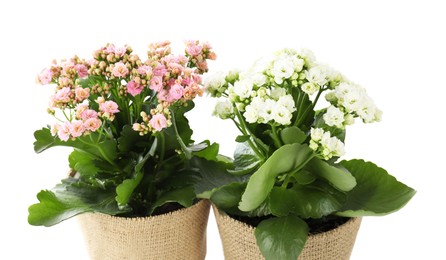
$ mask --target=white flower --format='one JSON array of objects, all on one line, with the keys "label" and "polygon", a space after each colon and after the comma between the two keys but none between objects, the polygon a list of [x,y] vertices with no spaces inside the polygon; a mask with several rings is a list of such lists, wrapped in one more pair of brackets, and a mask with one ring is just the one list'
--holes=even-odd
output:
[{"label": "white flower", "polygon": [[242,100],[250,97],[252,92],[253,86],[252,81],[248,80],[241,80],[235,82],[233,88],[233,92]]},{"label": "white flower", "polygon": [[325,132],[320,142],[322,146],[323,149],[322,154],[326,160],[334,156],[340,157],[341,156],[345,154],[345,147],[343,143],[336,137],[332,137],[330,136],[330,132]]},{"label": "white flower", "polygon": [[272,89],[270,94],[271,98],[275,99],[273,100],[277,100],[281,97],[286,95],[286,89],[284,88],[277,87]]},{"label": "white flower", "polygon": [[316,142],[318,142],[322,139],[324,132],[324,130],[320,128],[311,128],[310,132],[311,134],[311,139]]},{"label": "white flower", "polygon": [[207,92],[214,96],[219,95],[217,94],[222,93],[225,91],[226,79],[225,81],[226,75],[226,73],[220,71],[210,75],[207,74],[205,78],[204,79],[204,85],[206,89]]},{"label": "white flower", "polygon": [[312,95],[320,90],[320,86],[319,85],[314,83],[306,82],[301,87],[302,91],[309,95]]},{"label": "white flower", "polygon": [[281,96],[277,102],[278,105],[283,106],[289,110],[290,112],[291,113],[295,111],[296,111],[295,103],[293,98],[292,96],[288,94],[289,95]]},{"label": "white flower", "polygon": [[287,125],[291,124],[292,114],[289,109],[284,106],[280,105],[276,103],[272,111],[272,116],[273,120],[282,125]]},{"label": "white flower", "polygon": [[372,123],[376,121],[380,121],[381,120],[382,112],[374,105],[372,100],[370,99],[364,99],[363,103],[356,113],[357,113],[359,117],[363,120],[364,123]]},{"label": "white flower", "polygon": [[250,78],[254,85],[259,87],[265,85],[267,80],[266,76],[262,73],[254,73],[256,74],[252,74]]},{"label": "white flower", "polygon": [[259,118],[258,119],[258,123],[267,123],[273,119],[272,114],[272,112],[275,106],[276,106],[276,102],[274,100],[270,99],[267,99],[265,100],[259,104],[258,109],[258,114]]},{"label": "white flower", "polygon": [[274,77],[274,81],[278,84],[282,84],[283,83],[283,79],[287,79],[291,77],[293,74],[295,70],[295,66],[292,59],[290,59],[282,56],[278,58],[280,59],[275,60],[272,67],[271,72],[272,76]]},{"label": "white flower", "polygon": [[314,67],[313,67],[306,71],[305,70],[306,78],[310,83],[318,84],[320,86],[325,86],[327,83],[330,76],[331,69],[327,66],[323,65],[318,65]]},{"label": "white flower", "polygon": [[307,67],[313,66],[315,63],[316,59],[314,54],[311,50],[307,49],[301,49],[299,53],[299,56],[303,58]]},{"label": "white flower", "polygon": [[227,119],[233,117],[233,107],[231,102],[227,100],[225,101],[219,101],[217,102],[214,110],[213,115],[220,117],[222,119]]},{"label": "white flower", "polygon": [[311,139],[309,145],[310,148],[320,155],[326,160],[330,159],[334,156],[339,157],[345,154],[345,147],[343,142],[336,137],[331,136],[330,132],[326,132],[320,128],[313,128],[310,130],[311,134]]},{"label": "white flower", "polygon": [[327,125],[331,126],[335,126],[339,128],[342,128],[343,126],[344,118],[344,114],[339,108],[332,106],[330,106],[327,110],[325,114],[323,115],[323,119]]},{"label": "white flower", "polygon": [[252,102],[245,107],[245,111],[243,114],[247,122],[252,123],[257,123],[257,122],[259,119],[259,111],[264,102],[263,101],[260,97],[255,97],[250,101]]}]

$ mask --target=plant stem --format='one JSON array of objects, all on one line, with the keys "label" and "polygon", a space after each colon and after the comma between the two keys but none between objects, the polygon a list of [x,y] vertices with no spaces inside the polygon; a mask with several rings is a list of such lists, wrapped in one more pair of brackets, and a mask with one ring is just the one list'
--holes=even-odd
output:
[{"label": "plant stem", "polygon": [[272,132],[270,135],[273,140],[274,143],[277,149],[281,147],[283,145],[278,135],[276,126],[273,124],[271,124]]},{"label": "plant stem", "polygon": [[178,142],[180,145],[180,147],[185,156],[187,160],[190,160],[192,158],[192,154],[191,152],[184,143],[180,135],[179,135],[176,123],[174,112],[173,110],[170,110],[171,114],[172,122],[172,126],[174,127],[174,131]]},{"label": "plant stem", "polygon": [[259,148],[258,149],[257,143],[253,142],[253,141],[255,137],[249,130],[246,125],[242,116],[237,108],[234,108],[236,113],[235,113],[240,123],[240,128],[239,128],[243,134],[243,135],[250,136],[250,137],[247,141],[251,148],[262,161],[265,161],[265,157]]}]

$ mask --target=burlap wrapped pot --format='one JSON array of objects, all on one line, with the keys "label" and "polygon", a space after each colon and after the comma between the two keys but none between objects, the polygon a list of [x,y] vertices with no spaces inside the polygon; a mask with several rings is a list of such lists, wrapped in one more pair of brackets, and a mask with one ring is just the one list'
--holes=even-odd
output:
[{"label": "burlap wrapped pot", "polygon": [[[361,222],[361,218],[353,218],[339,227],[330,231],[314,235],[310,235],[303,250],[297,260],[349,260]],[[259,260],[264,259],[256,243],[254,232],[255,228],[232,218],[225,213],[213,206],[214,211],[218,227],[222,241],[225,260]]]},{"label": "burlap wrapped pot", "polygon": [[152,259],[161,260],[174,260],[195,259],[200,260],[205,258],[206,252],[206,229],[210,208],[210,202],[203,200],[190,207],[165,214],[152,217],[136,218],[128,218],[118,217],[97,213],[89,213],[80,215],[78,218],[86,243],[91,260],[125,260],[148,260]]}]

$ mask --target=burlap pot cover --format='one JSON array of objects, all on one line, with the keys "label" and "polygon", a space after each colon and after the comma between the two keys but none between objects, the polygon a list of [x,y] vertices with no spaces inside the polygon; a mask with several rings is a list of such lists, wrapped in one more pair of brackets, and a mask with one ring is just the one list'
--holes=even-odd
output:
[{"label": "burlap pot cover", "polygon": [[[297,260],[349,260],[361,222],[361,218],[352,218],[345,224],[333,230],[315,235],[310,235],[303,250]],[[226,260],[256,260],[264,259],[256,243],[254,232],[254,228],[244,223],[234,219],[218,209],[215,206],[213,207],[222,241],[224,254]]]},{"label": "burlap pot cover", "polygon": [[152,259],[156,260],[195,259],[200,260],[205,258],[206,252],[206,229],[210,207],[210,202],[203,200],[191,207],[158,216],[141,218],[130,218],[116,217],[104,214],[96,213],[89,213],[78,216],[79,221],[91,259],[96,260],[121,260],[125,259],[132,260],[148,260]]}]

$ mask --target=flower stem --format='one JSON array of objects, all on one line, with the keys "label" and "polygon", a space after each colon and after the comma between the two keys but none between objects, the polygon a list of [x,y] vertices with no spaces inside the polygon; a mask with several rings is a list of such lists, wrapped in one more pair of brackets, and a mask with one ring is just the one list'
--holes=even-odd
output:
[{"label": "flower stem", "polygon": [[178,142],[180,145],[180,147],[185,156],[187,160],[190,160],[192,158],[192,154],[191,152],[184,143],[180,135],[179,135],[176,123],[175,114],[174,116],[174,111],[170,110],[171,111],[172,123],[173,128],[174,126],[174,131]]},{"label": "flower stem", "polygon": [[262,161],[265,161],[265,157],[264,155],[258,146],[258,145],[255,141],[255,136],[251,133],[250,132],[246,125],[244,120],[238,109],[234,108],[236,113],[235,113],[240,123],[240,127],[239,128],[243,134],[243,135],[250,136],[250,137],[247,141],[251,148]]}]

